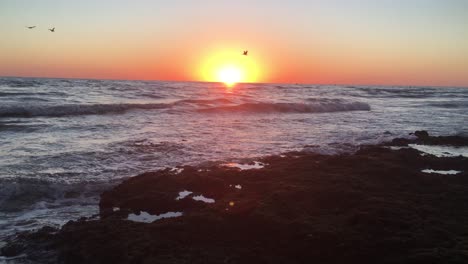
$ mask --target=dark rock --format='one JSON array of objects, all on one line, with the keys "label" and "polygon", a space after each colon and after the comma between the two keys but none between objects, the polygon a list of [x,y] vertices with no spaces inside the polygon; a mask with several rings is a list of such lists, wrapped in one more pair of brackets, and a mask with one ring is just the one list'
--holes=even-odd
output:
[{"label": "dark rock", "polygon": [[[31,234],[23,236],[20,244],[9,243],[5,252],[24,252],[41,260],[47,259],[65,263],[316,263],[466,263],[468,239],[466,228],[468,220],[468,158],[443,158],[422,156],[413,148],[394,150],[380,146],[364,146],[354,154],[330,156],[301,152],[291,152],[282,157],[272,156],[260,160],[268,165],[263,169],[243,171],[215,166],[200,170],[188,166],[179,174],[166,170],[141,174],[126,181],[101,195],[100,209],[101,220],[82,219],[68,222],[57,234],[52,230],[40,230],[35,237]],[[181,217],[159,220],[150,224],[126,221],[127,213],[141,211],[156,214],[179,210],[185,214]],[[455,137],[425,137],[423,133],[416,139],[394,139],[391,144],[405,146],[410,143],[423,142],[430,144],[445,143],[467,144],[467,139]],[[455,176],[444,176],[421,173],[426,168],[459,170],[463,172]],[[203,195],[217,201],[209,204],[193,200],[193,195]],[[193,191],[192,195],[181,200],[175,199],[182,190]],[[242,189],[234,188],[238,183]],[[113,207],[120,207],[114,213]]]},{"label": "dark rock", "polygon": [[1,255],[7,257],[12,257],[20,255],[23,251],[25,247],[23,246],[25,245],[17,244],[8,244],[0,250]]},{"label": "dark rock", "polygon": [[392,140],[390,145],[397,146],[406,146],[411,143],[411,140],[403,138],[396,138]]},{"label": "dark rock", "polygon": [[417,138],[422,139],[428,138],[429,136],[428,132],[423,130],[421,131],[415,131],[414,134]]},{"label": "dark rock", "polygon": [[[14,237],[9,238],[7,245],[0,249],[1,256],[14,257],[22,255],[26,255],[28,259],[35,263],[56,263],[57,259],[57,253],[56,247],[57,240],[55,236],[58,230],[55,228],[46,226],[34,232],[27,232],[21,233]],[[22,261],[17,263],[23,263]],[[30,263],[29,261],[24,263]]]},{"label": "dark rock", "polygon": [[410,133],[410,135],[415,135],[417,139],[401,138],[395,138],[390,142],[381,144],[383,145],[388,146],[406,146],[409,144],[413,144],[436,145],[444,145],[460,147],[463,146],[468,146],[468,137],[458,136],[429,136],[429,132],[423,130],[421,131],[415,131],[414,133]]}]

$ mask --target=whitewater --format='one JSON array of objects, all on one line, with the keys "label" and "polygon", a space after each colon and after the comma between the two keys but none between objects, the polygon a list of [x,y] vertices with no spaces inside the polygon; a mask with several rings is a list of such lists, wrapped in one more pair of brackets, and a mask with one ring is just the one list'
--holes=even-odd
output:
[{"label": "whitewater", "polygon": [[230,88],[218,83],[138,81],[86,80],[23,78],[0,78],[0,246],[5,237],[19,231],[35,229],[46,225],[59,227],[68,221],[97,214],[100,193],[123,180],[143,172],[186,165],[221,164],[251,160],[259,157],[293,151],[312,151],[327,154],[334,154],[353,151],[363,144],[374,144],[397,137],[406,137],[415,130],[427,130],[434,135],[468,135],[468,89],[452,87],[394,87],[372,86],[267,84],[239,84]]}]

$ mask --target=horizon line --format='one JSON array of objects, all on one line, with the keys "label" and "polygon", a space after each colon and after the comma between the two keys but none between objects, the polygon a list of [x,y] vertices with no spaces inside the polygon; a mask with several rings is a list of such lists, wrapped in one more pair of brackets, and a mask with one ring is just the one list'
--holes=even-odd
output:
[{"label": "horizon line", "polygon": [[[468,86],[464,86],[440,85],[426,85],[398,84],[370,84],[348,83],[317,83],[295,82],[238,82],[235,84],[273,84],[284,85],[282,84],[291,85],[307,85],[324,86],[328,85],[333,86],[368,86],[387,87],[392,86],[399,87],[436,88],[463,88],[467,89]],[[224,82],[208,81],[186,80],[178,80],[138,79],[122,79],[104,78],[82,77],[59,77],[37,76],[8,76],[0,75],[0,78],[18,78],[41,79],[60,79],[83,80],[90,80],[113,81],[126,81],[161,82],[169,82],[202,83],[222,83]]]}]

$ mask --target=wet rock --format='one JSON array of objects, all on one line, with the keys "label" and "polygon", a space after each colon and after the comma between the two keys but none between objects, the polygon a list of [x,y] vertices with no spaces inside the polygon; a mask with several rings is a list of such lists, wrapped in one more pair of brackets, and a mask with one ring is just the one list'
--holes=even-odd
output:
[{"label": "wet rock", "polygon": [[421,131],[417,131],[410,133],[409,134],[409,135],[413,135],[418,138],[421,139],[428,138],[429,136],[428,132],[424,130],[419,130]]},{"label": "wet rock", "polygon": [[[169,170],[146,173],[129,179],[102,194],[100,204],[101,220],[84,219],[69,222],[56,234],[51,230],[44,230],[36,235],[23,236],[22,244],[9,243],[5,253],[27,252],[28,256],[44,257],[66,263],[320,263],[466,263],[468,239],[466,228],[468,220],[468,158],[421,156],[418,151],[410,148],[390,148],[385,144],[377,146],[364,146],[354,154],[330,156],[303,152],[294,152],[279,156],[264,157],[260,162],[267,164],[264,168],[252,170],[237,170],[213,165],[202,169],[186,166],[178,175]],[[405,146],[413,142],[467,144],[467,139],[455,137],[426,137],[423,132],[417,139],[395,139],[389,144]],[[155,215],[168,212],[184,212],[181,217],[162,219],[147,224],[127,221],[128,214],[142,211]],[[420,172],[428,167],[441,170],[456,169],[460,174],[442,176]],[[214,204],[195,201],[190,197],[200,195],[214,199]],[[192,192],[191,196],[177,200],[179,193],[185,190]],[[239,184],[243,189],[232,188]]]},{"label": "wet rock", "polygon": [[[58,255],[56,233],[59,231],[55,228],[46,226],[36,231],[20,233],[14,237],[8,238],[7,245],[0,249],[1,256],[12,257],[24,256],[28,259],[24,263],[56,263]],[[20,263],[24,262],[17,262]]]},{"label": "wet rock", "polygon": [[421,131],[415,131],[414,134],[417,138],[422,139],[428,138],[429,136],[428,132],[423,130]]},{"label": "wet rock", "polygon": [[12,243],[11,243],[2,248],[1,248],[0,252],[2,256],[8,257],[12,257],[20,255],[24,250],[25,246],[20,244]]},{"label": "wet rock", "polygon": [[436,145],[443,145],[460,147],[463,146],[468,146],[468,137],[458,136],[430,136],[427,131],[422,130],[420,131],[415,131],[414,133],[410,133],[410,135],[415,135],[416,137],[415,139],[403,138],[395,138],[390,142],[384,143],[381,145],[392,146],[406,146],[409,144],[413,144]]},{"label": "wet rock", "polygon": [[387,145],[398,146],[406,146],[411,143],[412,143],[412,141],[408,139],[402,138],[396,138],[391,141],[391,142],[392,143]]}]

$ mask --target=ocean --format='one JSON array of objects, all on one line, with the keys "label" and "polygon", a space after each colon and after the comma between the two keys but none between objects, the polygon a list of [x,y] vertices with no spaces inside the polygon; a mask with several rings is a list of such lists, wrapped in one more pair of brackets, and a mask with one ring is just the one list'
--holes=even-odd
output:
[{"label": "ocean", "polygon": [[361,144],[373,144],[399,137],[406,137],[415,130],[427,130],[432,135],[468,135],[468,88],[355,86],[333,85],[252,84],[238,84],[231,88],[219,83],[138,81],[19,78],[0,78],[0,247],[6,237],[20,231],[36,229],[46,225],[59,227],[68,221],[97,214],[100,193],[127,178],[148,171],[180,166],[252,161],[259,157],[293,151],[311,151],[330,155],[355,151]]}]

